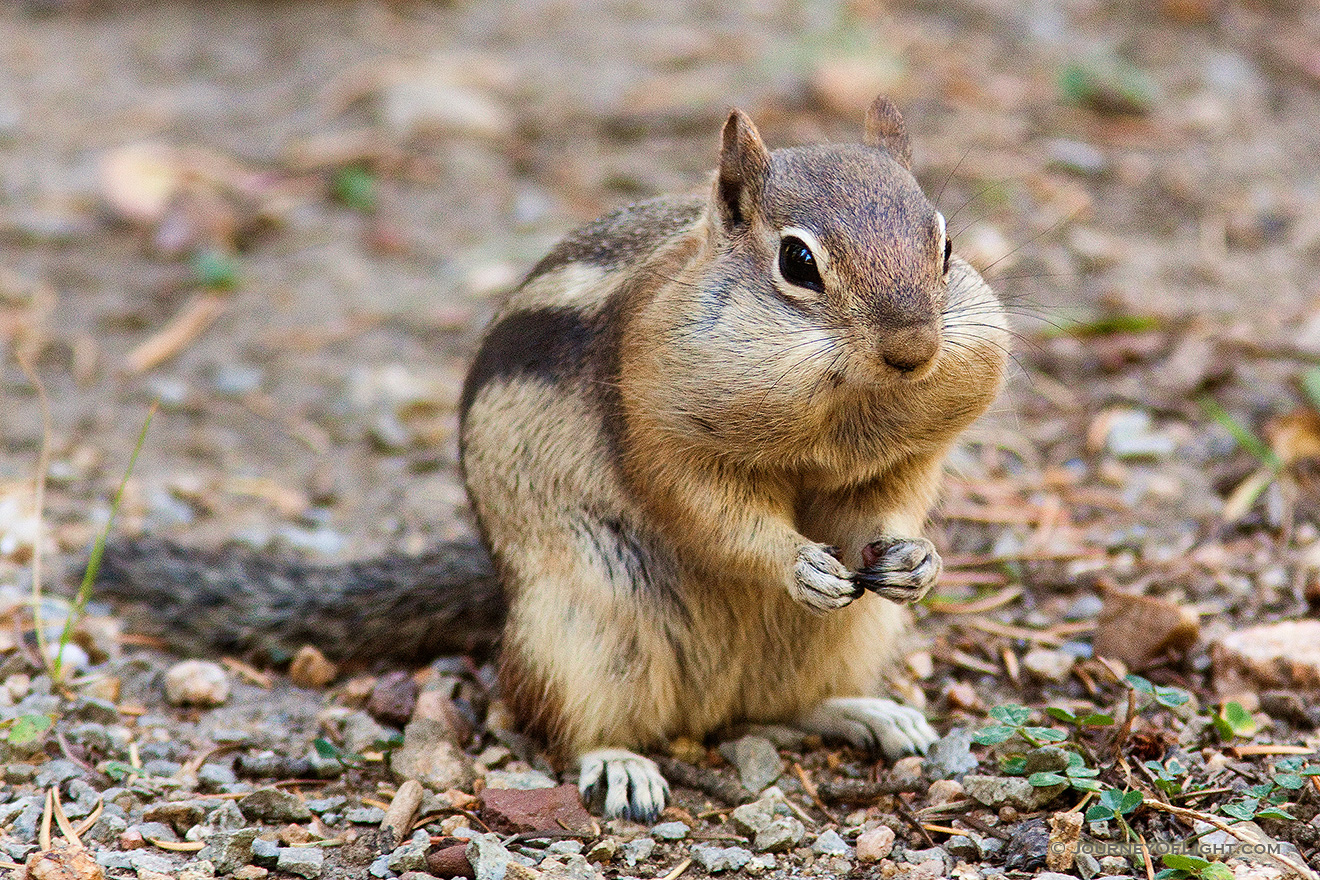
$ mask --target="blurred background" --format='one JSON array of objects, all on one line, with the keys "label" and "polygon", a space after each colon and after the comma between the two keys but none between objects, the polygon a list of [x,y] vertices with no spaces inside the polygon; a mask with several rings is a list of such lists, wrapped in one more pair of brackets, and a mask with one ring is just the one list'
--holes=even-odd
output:
[{"label": "blurred background", "polygon": [[[729,107],[747,110],[772,146],[859,139],[864,107],[881,91],[898,101],[914,141],[916,173],[950,221],[956,248],[984,271],[1010,307],[1020,338],[1009,390],[957,466],[973,479],[1024,479],[1037,492],[1051,472],[1111,487],[1118,504],[1198,534],[1257,465],[1236,449],[1237,427],[1273,442],[1270,421],[1310,406],[1306,378],[1320,354],[1320,8],[1303,0],[816,2],[462,0],[458,2],[118,2],[114,0],[18,0],[0,5],[0,560],[21,566],[33,528],[31,484],[46,431],[29,364],[50,397],[48,520],[55,549],[79,551],[104,519],[151,400],[162,402],[126,497],[122,525],[206,544],[233,538],[342,558],[387,548],[414,550],[467,528],[454,439],[459,382],[481,327],[504,292],[564,232],[610,208],[660,194],[704,188]],[[1255,517],[1278,517],[1260,492],[1245,501]],[[1207,395],[1226,415],[1207,418]]]}]

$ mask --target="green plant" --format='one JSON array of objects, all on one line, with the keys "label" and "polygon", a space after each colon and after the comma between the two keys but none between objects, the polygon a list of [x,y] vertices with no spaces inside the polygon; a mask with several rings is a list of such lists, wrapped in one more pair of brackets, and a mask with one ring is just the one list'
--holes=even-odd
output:
[{"label": "green plant", "polygon": [[1304,393],[1313,408],[1320,410],[1320,367],[1313,367],[1302,374],[1300,381]]},{"label": "green plant", "polygon": [[1187,769],[1175,758],[1171,757],[1162,763],[1155,760],[1146,761],[1144,765],[1151,773],[1153,777],[1153,784],[1167,796],[1172,797],[1181,794],[1186,783]]},{"label": "green plant", "polygon": [[[342,765],[346,767],[360,767],[367,759],[363,754],[347,751],[330,740],[323,737],[319,737],[313,740],[313,748],[321,758],[338,761]],[[374,741],[367,747],[366,752],[381,753],[387,755],[392,751],[400,747],[404,741],[402,735],[396,732],[388,736]]]},{"label": "green plant", "polygon": [[1120,791],[1114,787],[1100,792],[1096,802],[1085,812],[1085,817],[1088,822],[1102,821],[1113,819],[1121,826],[1128,837],[1133,835],[1127,819],[1136,809],[1144,803],[1144,797],[1139,790]]},{"label": "green plant", "polygon": [[1103,727],[1112,726],[1115,722],[1113,717],[1107,714],[1095,712],[1082,715],[1077,715],[1062,707],[1049,707],[1044,710],[1048,716],[1079,729],[1091,727]]},{"label": "green plant", "polygon": [[1229,817],[1243,821],[1259,818],[1276,819],[1295,819],[1283,806],[1296,799],[1294,793],[1301,790],[1309,777],[1320,776],[1320,767],[1307,764],[1302,757],[1295,756],[1279,760],[1274,766],[1275,773],[1268,782],[1249,787],[1245,796],[1229,803],[1219,805],[1218,810]]},{"label": "green plant", "polygon": [[359,164],[339,169],[335,172],[332,182],[332,191],[335,198],[344,205],[357,210],[369,211],[375,208],[377,198],[375,177],[369,169]]},{"label": "green plant", "polygon": [[238,270],[236,262],[232,256],[214,248],[204,248],[194,253],[190,260],[190,267],[195,283],[204,288],[214,290],[231,290],[238,286]]},{"label": "green plant", "polygon": [[1187,691],[1173,686],[1159,686],[1140,676],[1133,674],[1127,674],[1124,680],[1133,690],[1151,697],[1160,705],[1172,709],[1178,708],[1186,704],[1192,699],[1192,695]]},{"label": "green plant", "polygon": [[1177,853],[1167,853],[1160,858],[1166,867],[1154,875],[1156,880],[1232,880],[1234,872],[1221,862],[1212,862],[1199,856]]},{"label": "green plant", "polygon": [[65,620],[58,646],[51,668],[52,679],[57,683],[62,681],[64,651],[72,638],[74,628],[85,612],[102,560],[107,539],[122,502],[126,487],[146,438],[147,432],[159,405],[157,401],[150,407],[138,436],[125,471],[112,501],[109,515],[94,543],[73,607]]},{"label": "green plant", "polygon": [[1212,716],[1215,729],[1221,739],[1226,742],[1236,737],[1248,738],[1255,734],[1259,728],[1257,720],[1240,703],[1230,701],[1223,704],[1220,711]]},{"label": "green plant", "polygon": [[16,746],[26,745],[38,739],[46,733],[54,724],[54,719],[49,715],[37,713],[29,713],[5,720],[0,722],[0,727],[8,727],[3,739],[9,744]]},{"label": "green plant", "polygon": [[982,745],[993,745],[1005,742],[1016,736],[1035,747],[1067,740],[1067,734],[1056,728],[1027,725],[1033,711],[1028,708],[1014,703],[989,709],[989,716],[998,722],[976,731],[972,737],[973,741]]},{"label": "green plant", "polygon": [[1087,765],[1082,755],[1075,752],[1068,752],[1068,765],[1062,773],[1044,771],[1031,774],[1027,780],[1033,787],[1044,788],[1066,783],[1072,788],[1079,791],[1098,792],[1103,790],[1104,786],[1097,778],[1100,771]]}]

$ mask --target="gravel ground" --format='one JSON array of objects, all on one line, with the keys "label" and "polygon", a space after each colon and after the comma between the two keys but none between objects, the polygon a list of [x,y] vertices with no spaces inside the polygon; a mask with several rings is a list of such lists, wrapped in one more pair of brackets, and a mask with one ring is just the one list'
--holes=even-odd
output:
[{"label": "gravel ground", "polygon": [[[1304,772],[1316,742],[1314,632],[1285,629],[1320,605],[1320,377],[1320,15],[1309,3],[1180,0],[1157,3],[526,3],[165,3],[32,0],[0,6],[0,617],[1,861],[53,866],[41,824],[52,787],[90,856],[110,876],[355,877],[458,870],[442,850],[487,877],[518,875],[661,877],[672,871],[779,876],[984,877],[1040,873],[1146,876],[1161,868],[1158,847],[1248,814],[1274,854],[1230,862],[1238,877],[1274,877],[1317,857],[1317,790]],[[23,642],[35,531],[32,477],[49,434],[42,565],[46,584],[73,588],[154,399],[161,402],[125,493],[116,530],[210,547],[229,540],[330,563],[471,534],[454,445],[457,387],[479,331],[503,291],[570,227],[631,200],[702,187],[728,106],[748,110],[772,145],[856,138],[864,105],[880,90],[895,96],[912,130],[917,174],[950,219],[957,249],[985,271],[1012,311],[1018,336],[1009,388],[960,449],[932,535],[947,560],[945,584],[919,611],[902,694],[925,706],[946,740],[936,759],[889,765],[782,730],[734,731],[714,742],[672,744],[675,805],[654,829],[614,821],[528,838],[492,792],[553,783],[534,747],[505,728],[484,658],[443,658],[419,671],[347,670],[325,683],[313,656],[291,671],[213,663],[177,672],[195,699],[166,691],[175,658],[97,605],[78,631],[89,658],[60,689]],[[1084,826],[1088,858],[1045,862],[1070,820],[1105,801],[1067,775],[1072,752],[1107,790],[1143,792],[1143,806]],[[1076,726],[1036,711],[1029,723],[1066,732],[1064,755],[1021,737],[969,746],[968,733],[1003,726],[1016,705],[1112,715],[1113,725]],[[412,819],[382,832],[382,814],[418,767],[395,765],[425,748],[438,755]],[[51,402],[50,430],[20,360],[32,364]],[[1030,785],[1019,757],[1065,786]],[[1127,671],[1175,691],[1148,693],[1123,681]],[[1156,852],[1149,870],[1126,825]],[[37,717],[59,718],[52,730],[24,731]],[[63,849],[72,876],[95,875]]]}]

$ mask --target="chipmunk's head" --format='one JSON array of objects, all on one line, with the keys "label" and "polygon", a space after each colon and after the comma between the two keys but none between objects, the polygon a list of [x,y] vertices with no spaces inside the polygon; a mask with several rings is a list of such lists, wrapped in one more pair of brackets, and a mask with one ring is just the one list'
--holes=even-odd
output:
[{"label": "chipmunk's head", "polygon": [[911,149],[901,114],[888,98],[881,96],[868,109],[863,144],[810,146],[769,152],[749,118],[735,109],[724,126],[719,166],[712,196],[712,236],[725,258],[747,281],[763,280],[761,292],[820,327],[829,329],[847,343],[853,356],[844,373],[864,382],[882,377],[918,379],[932,371],[945,342],[942,323],[955,264],[945,220],[925,196],[911,172]]},{"label": "chipmunk's head", "polygon": [[892,102],[882,96],[869,108],[863,142],[768,150],[748,117],[734,110],[723,129],[720,157],[704,219],[692,241],[696,254],[651,303],[635,348],[657,365],[632,372],[655,386],[645,396],[666,429],[726,454],[782,463],[787,455],[841,469],[844,459],[859,461],[941,448],[989,406],[1000,386],[1008,346],[1003,312],[993,292],[970,265],[954,256],[945,220],[925,196],[911,172],[911,152],[902,119]]}]

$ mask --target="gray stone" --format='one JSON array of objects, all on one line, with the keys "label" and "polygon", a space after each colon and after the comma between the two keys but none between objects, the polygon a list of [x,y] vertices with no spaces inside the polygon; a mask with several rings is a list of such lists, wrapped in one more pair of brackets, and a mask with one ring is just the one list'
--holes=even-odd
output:
[{"label": "gray stone", "polygon": [[689,826],[681,821],[672,821],[658,824],[652,827],[651,832],[652,837],[663,840],[680,840],[686,838],[690,832]]},{"label": "gray stone", "polygon": [[913,864],[920,864],[931,861],[940,861],[944,866],[943,871],[947,872],[953,868],[954,863],[948,852],[944,848],[937,846],[923,849],[908,849],[903,855],[904,860]]},{"label": "gray stone", "polygon": [[281,848],[277,841],[256,837],[251,844],[252,862],[257,865],[268,868],[273,868],[277,865]]},{"label": "gray stone", "polygon": [[754,838],[756,834],[769,825],[774,818],[775,812],[775,805],[772,799],[763,797],[756,801],[738,806],[731,812],[730,817],[735,827],[741,833],[750,838]]},{"label": "gray stone", "polygon": [[1128,859],[1122,856],[1116,855],[1107,855],[1098,859],[1098,869],[1107,875],[1119,875],[1129,873],[1132,866]]},{"label": "gray stone", "polygon": [[156,758],[143,763],[143,771],[147,776],[159,778],[171,778],[182,769],[182,763],[162,758]]},{"label": "gray stone", "polygon": [[[583,843],[577,840],[566,839],[552,842],[546,849],[549,854],[560,855],[582,854],[584,848]],[[612,838],[602,838],[601,843],[607,842],[613,843],[617,849],[617,842]],[[612,859],[613,852],[609,855]]]},{"label": "gray stone", "polygon": [[973,835],[954,835],[944,842],[943,847],[949,855],[955,859],[973,863],[979,862],[983,855],[980,844]]},{"label": "gray stone", "polygon": [[307,801],[308,808],[314,813],[320,815],[342,809],[345,805],[347,800],[345,796],[338,795],[315,799]]},{"label": "gray stone", "polygon": [[88,831],[85,836],[98,842],[108,844],[116,841],[121,833],[126,830],[128,826],[126,820],[119,816],[104,812]]},{"label": "gray stone", "polygon": [[35,843],[9,843],[4,846],[3,850],[8,853],[12,861],[21,864],[25,862],[28,856],[39,850],[39,845]]},{"label": "gray stone", "polygon": [[132,852],[130,859],[131,864],[134,870],[140,873],[146,871],[172,875],[175,869],[174,861],[169,857],[145,850],[140,849]]},{"label": "gray stone", "polygon": [[1029,775],[1039,772],[1047,772],[1062,773],[1068,766],[1069,759],[1067,750],[1056,746],[1047,745],[1032,749],[1025,756],[1026,764],[1025,775]]},{"label": "gray stone", "polygon": [[1031,785],[1027,779],[1019,777],[1001,777],[978,775],[968,775],[963,780],[964,789],[969,796],[985,806],[996,808],[1008,805],[1024,811],[1033,811],[1039,808],[1057,796],[1067,784],[1038,788]]},{"label": "gray stone", "polygon": [[253,845],[257,832],[256,828],[245,828],[232,831],[215,831],[204,838],[206,845],[196,856],[200,859],[210,860],[218,874],[228,874],[249,863],[252,856]]},{"label": "gray stone", "polygon": [[177,876],[177,880],[209,880],[215,876],[215,869],[213,864],[206,860],[198,860],[186,864],[180,871]]},{"label": "gray stone", "polygon": [[466,853],[475,875],[475,880],[503,880],[512,856],[502,844],[498,835],[491,833],[485,833],[472,838],[468,845]]},{"label": "gray stone", "polygon": [[343,762],[334,756],[324,756],[312,745],[306,753],[305,758],[314,776],[320,779],[333,779],[343,774],[345,768]]},{"label": "gray stone", "polygon": [[390,768],[399,779],[415,779],[431,790],[442,791],[452,788],[468,789],[476,777],[472,758],[449,739],[450,730],[446,724],[427,718],[416,718],[405,727],[403,745],[390,754]]},{"label": "gray stone", "polygon": [[246,777],[266,778],[279,776],[284,764],[283,759],[272,750],[264,750],[256,753],[245,753],[238,756],[237,763],[237,771]]},{"label": "gray stone", "polygon": [[277,866],[278,870],[294,874],[312,880],[320,876],[324,863],[324,851],[319,847],[309,846],[307,847],[287,847],[280,850]]},{"label": "gray stone", "polygon": [[36,773],[36,765],[24,762],[13,762],[5,766],[3,773],[4,782],[14,785],[21,785],[34,781]]},{"label": "gray stone", "polygon": [[1177,449],[1177,441],[1170,435],[1157,430],[1149,413],[1143,410],[1119,410],[1111,416],[1105,447],[1116,457],[1122,459],[1153,458],[1161,459],[1171,457]]},{"label": "gray stone", "polygon": [[1108,169],[1108,163],[1104,153],[1093,145],[1069,139],[1057,138],[1047,141],[1047,148],[1050,164],[1080,175],[1091,176],[1102,174]]},{"label": "gray stone", "polygon": [[255,791],[238,800],[238,807],[248,819],[275,822],[297,822],[309,820],[312,814],[303,801],[295,794],[273,787],[266,787]]},{"label": "gray stone", "polygon": [[391,728],[387,728],[382,725],[365,710],[356,710],[345,717],[340,725],[345,750],[351,753],[361,753],[371,750],[372,746],[398,732]]},{"label": "gray stone", "polygon": [[201,823],[206,814],[209,805],[195,800],[161,802],[149,807],[143,813],[144,821],[168,823],[180,835],[185,834],[189,828]]},{"label": "gray stone", "polygon": [[218,830],[223,831],[232,831],[246,826],[247,821],[241,811],[232,800],[225,800],[208,814],[203,822],[206,831]]},{"label": "gray stone", "polygon": [[749,735],[732,742],[726,742],[720,746],[720,753],[738,769],[740,781],[751,792],[758,794],[771,785],[783,774],[783,763],[773,743],[763,737]]},{"label": "gray stone", "polygon": [[60,786],[67,781],[83,776],[84,770],[73,762],[65,759],[54,759],[39,766],[36,771],[34,781],[40,788],[47,789],[53,786]]},{"label": "gray stone", "polygon": [[650,858],[656,846],[655,839],[648,837],[640,837],[624,844],[621,851],[625,861],[630,867],[634,867],[639,862],[644,862]]},{"label": "gray stone", "polygon": [[28,807],[28,802],[21,800],[8,803],[0,804],[0,827],[4,826],[21,813]]},{"label": "gray stone", "polygon": [[570,854],[566,856],[552,856],[541,862],[540,869],[543,880],[599,880],[601,875],[588,862],[581,854]]},{"label": "gray stone", "polygon": [[1064,613],[1064,619],[1069,620],[1087,620],[1097,617],[1103,608],[1103,599],[1097,594],[1086,594],[1075,599],[1067,608]]},{"label": "gray stone", "polygon": [[227,675],[220,665],[211,661],[192,659],[176,663],[167,670],[164,677],[164,685],[168,702],[173,705],[193,705],[206,707],[220,705],[228,699],[230,687]]},{"label": "gray stone", "polygon": [[346,810],[344,816],[346,821],[353,824],[380,825],[385,817],[385,810],[372,806],[351,808]]},{"label": "gray stone", "polygon": [[82,777],[69,780],[65,787],[65,792],[68,798],[81,802],[85,801],[93,804],[100,796],[100,792]]},{"label": "gray stone", "polygon": [[812,847],[813,852],[822,855],[844,856],[849,857],[852,853],[852,849],[834,829],[828,829],[819,835]]},{"label": "gray stone", "polygon": [[368,874],[373,877],[384,879],[394,876],[393,872],[389,869],[389,854],[383,854],[372,861],[368,869]]},{"label": "gray stone", "polygon": [[74,717],[87,722],[91,722],[103,725],[120,723],[119,711],[113,702],[98,697],[82,696],[75,703],[70,713]]},{"label": "gray stone", "polygon": [[70,742],[80,745],[88,750],[107,755],[123,755],[125,750],[122,738],[114,736],[106,725],[101,723],[84,722],[72,726],[68,731],[67,736]]},{"label": "gray stone", "polygon": [[757,736],[768,740],[778,749],[793,751],[803,751],[807,734],[802,729],[780,724],[757,724],[747,726],[742,732],[747,735]]},{"label": "gray stone", "polygon": [[411,870],[426,870],[426,854],[430,844],[430,834],[424,830],[419,830],[413,834],[409,842],[398,847],[389,855],[388,866],[393,872],[400,873]]},{"label": "gray stone", "polygon": [[753,856],[752,852],[742,847],[720,847],[708,844],[702,844],[692,847],[691,855],[695,862],[701,866],[707,873],[719,873],[729,871],[736,871],[746,866]]},{"label": "gray stone", "polygon": [[794,848],[801,840],[805,834],[805,827],[801,821],[791,816],[782,816],[774,819],[756,834],[753,845],[758,852],[786,852]]},{"label": "gray stone", "polygon": [[43,804],[27,802],[21,812],[12,820],[11,831],[12,835],[22,841],[30,841],[35,840],[37,833],[37,827],[43,812]]},{"label": "gray stone", "polygon": [[158,821],[147,821],[133,824],[130,829],[135,830],[148,840],[161,840],[169,842],[178,842],[180,838],[171,825]]},{"label": "gray stone", "polygon": [[932,780],[961,778],[965,774],[974,770],[979,766],[979,759],[971,753],[972,731],[967,728],[958,727],[953,729],[931,746],[926,756],[924,768],[925,774]]},{"label": "gray stone", "polygon": [[97,863],[103,868],[110,871],[132,871],[133,867],[131,859],[132,852],[121,852],[105,849],[95,851],[94,857]]}]

